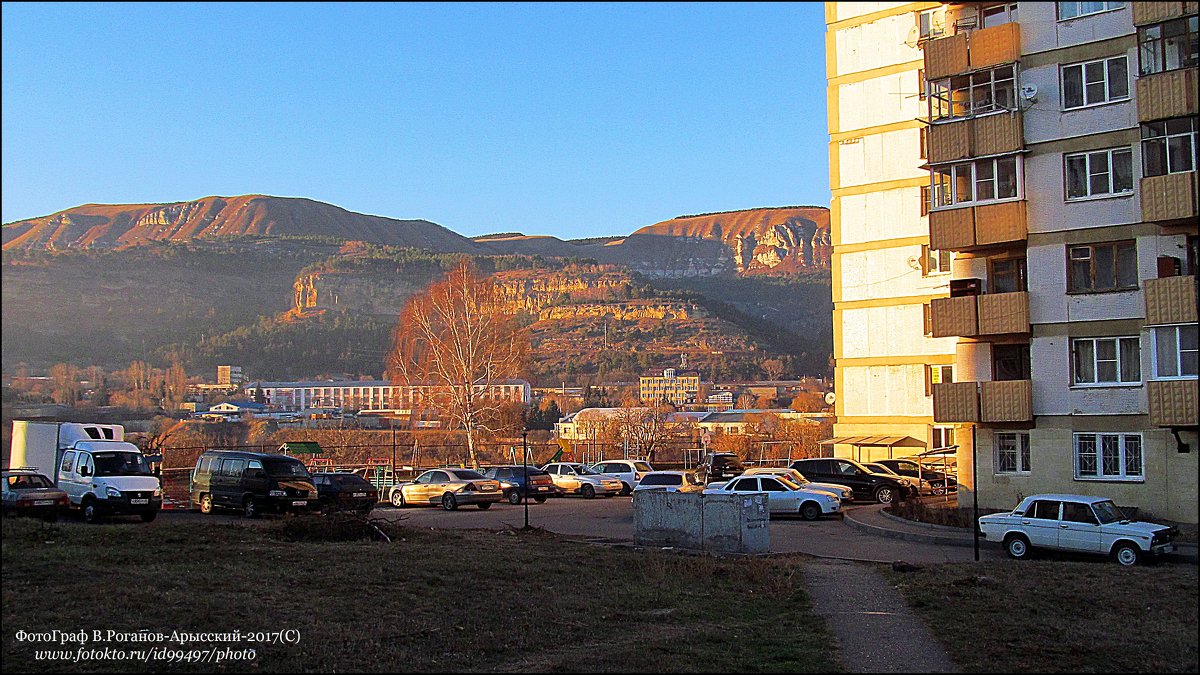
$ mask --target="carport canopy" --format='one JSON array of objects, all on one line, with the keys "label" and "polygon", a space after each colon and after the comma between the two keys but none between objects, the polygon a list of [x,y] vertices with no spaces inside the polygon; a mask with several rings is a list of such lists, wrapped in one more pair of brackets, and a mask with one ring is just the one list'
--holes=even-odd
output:
[{"label": "carport canopy", "polygon": [[287,442],[281,445],[278,451],[282,453],[319,455],[323,452],[318,442],[304,441],[294,442]]},{"label": "carport canopy", "polygon": [[819,441],[819,445],[832,445],[843,444],[855,446],[861,461],[861,447],[887,447],[891,457],[891,448],[895,447],[918,448],[926,448],[926,443],[910,436],[900,436],[850,436],[836,437]]}]

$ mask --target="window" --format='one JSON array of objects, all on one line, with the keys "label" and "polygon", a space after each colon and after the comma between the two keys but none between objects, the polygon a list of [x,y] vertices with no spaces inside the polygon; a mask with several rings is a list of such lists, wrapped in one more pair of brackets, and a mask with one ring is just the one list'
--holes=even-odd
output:
[{"label": "window", "polygon": [[1048,500],[1036,500],[1033,505],[1027,517],[1050,520],[1058,520],[1061,502]]},{"label": "window", "polygon": [[980,13],[982,20],[982,27],[987,28],[1004,24],[1018,21],[1018,8],[1017,3],[1005,3],[983,8]]},{"label": "window", "polygon": [[995,448],[996,452],[995,465],[995,473],[1026,473],[1031,472],[1029,434],[1022,432],[1001,432],[995,434]]},{"label": "window", "polygon": [[1126,241],[1095,244],[1068,246],[1069,267],[1068,292],[1081,293],[1136,289],[1138,279],[1135,241]]},{"label": "window", "polygon": [[1200,17],[1192,16],[1143,27],[1138,29],[1140,75],[1146,75],[1190,67],[1195,67],[1198,63],[1198,23]]},{"label": "window", "polygon": [[931,449],[938,449],[954,447],[954,427],[935,426],[931,428]]},{"label": "window", "polygon": [[933,189],[927,185],[921,185],[921,215],[925,216],[929,215],[929,205],[933,200]]},{"label": "window", "polygon": [[68,473],[73,471],[76,454],[74,451],[69,451],[64,454],[60,468],[60,473]]},{"label": "window", "polygon": [[1180,325],[1156,327],[1152,329],[1153,351],[1153,371],[1155,379],[1178,378],[1193,378],[1198,376],[1198,328],[1196,323]]},{"label": "window", "polygon": [[993,379],[997,381],[1027,380],[1031,378],[1029,344],[995,344],[993,348]]},{"label": "window", "polygon": [[1098,521],[1092,511],[1090,505],[1076,502],[1063,502],[1062,520],[1069,522],[1084,523],[1094,525],[1099,525]]},{"label": "window", "polygon": [[932,249],[927,245],[922,245],[922,275],[927,276],[937,274],[945,274],[951,271],[950,265],[951,257],[949,250],[940,250]]},{"label": "window", "polygon": [[762,478],[760,481],[761,490],[765,492],[783,492],[789,489],[777,480],[769,478]]},{"label": "window", "polygon": [[1116,337],[1112,338],[1076,338],[1071,340],[1074,368],[1073,385],[1102,385],[1140,383],[1140,345],[1138,337]]},{"label": "window", "polygon": [[857,476],[860,472],[858,468],[854,465],[844,461],[834,461],[834,473],[845,476]]},{"label": "window", "polygon": [[1142,449],[1142,438],[1140,434],[1105,434],[1083,433],[1074,435],[1075,471],[1077,479],[1140,480],[1144,478]]},{"label": "window", "polygon": [[989,259],[989,285],[991,293],[1000,293],[1021,292],[1027,290],[1026,277],[1026,258],[1010,258],[1008,259]]},{"label": "window", "polygon": [[919,12],[917,18],[917,23],[920,39],[925,40],[942,35],[941,23],[935,13],[939,10],[932,9]]},{"label": "window", "polygon": [[1129,85],[1127,57],[1120,56],[1089,62],[1062,66],[1062,103],[1065,110],[1129,99]]},{"label": "window", "polygon": [[929,120],[962,118],[994,112],[1016,110],[1015,81],[1015,66],[1010,65],[934,81],[929,83]]},{"label": "window", "polygon": [[925,70],[922,68],[917,71],[918,84],[917,82],[918,97],[919,101],[926,101],[928,94],[928,89],[927,91],[928,84],[925,75]]},{"label": "window", "polygon": [[1014,198],[1018,196],[1019,164],[1016,155],[941,166],[933,169],[933,184],[934,206],[941,207]]},{"label": "window", "polygon": [[928,144],[928,139],[927,135],[929,127],[923,126],[919,130],[919,159],[927,159],[928,154],[927,150]]},{"label": "window", "polygon": [[1184,117],[1142,124],[1141,129],[1143,164],[1143,175],[1147,177],[1192,171],[1197,167],[1196,117]]},{"label": "window", "polygon": [[1084,16],[1122,8],[1126,4],[1123,2],[1058,2],[1058,20],[1062,21]]},{"label": "window", "polygon": [[936,384],[947,383],[953,382],[953,365],[927,365],[925,367],[926,396],[932,396],[932,386]]},{"label": "window", "polygon": [[1092,197],[1133,194],[1132,153],[1130,148],[1111,149],[1064,155],[1064,161],[1066,180],[1066,196],[1068,200]]},{"label": "window", "polygon": [[923,306],[923,329],[924,335],[928,336],[932,335],[932,317],[931,304],[926,302]]}]

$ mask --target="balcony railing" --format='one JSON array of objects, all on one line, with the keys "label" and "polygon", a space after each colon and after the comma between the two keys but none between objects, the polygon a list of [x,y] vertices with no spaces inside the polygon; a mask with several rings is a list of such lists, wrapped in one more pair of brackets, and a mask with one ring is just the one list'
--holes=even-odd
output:
[{"label": "balcony railing", "polygon": [[1197,323],[1197,303],[1196,277],[1192,275],[1143,280],[1143,288],[1145,305],[1146,325]]},{"label": "balcony railing", "polygon": [[1136,80],[1136,89],[1139,122],[1143,122],[1198,114],[1200,107],[1197,102],[1197,68],[1192,67],[1141,76]]},{"label": "balcony railing", "polygon": [[1198,2],[1144,2],[1140,1],[1129,3],[1131,10],[1133,24],[1138,26],[1155,23],[1192,14],[1196,14]]},{"label": "balcony railing", "polygon": [[1026,208],[1024,199],[977,206],[933,211],[929,213],[930,233],[930,247],[939,250],[963,250],[1022,241],[1027,238]]},{"label": "balcony railing", "polygon": [[1150,422],[1155,427],[1194,427],[1198,425],[1200,415],[1197,411],[1200,400],[1198,396],[1198,380],[1147,381],[1147,390]]},{"label": "balcony railing", "polygon": [[981,422],[988,423],[1015,422],[1026,422],[1032,420],[1032,380],[1009,380],[1007,381],[988,381],[980,383],[980,398]]},{"label": "balcony railing", "polygon": [[1020,54],[1020,24],[1012,22],[987,28],[958,31],[949,36],[930,40],[924,44],[925,70],[927,79],[933,80],[946,78],[970,70],[1016,61]]},{"label": "balcony railing", "polygon": [[931,301],[932,337],[971,337],[1030,332],[1028,292],[1011,292],[935,299]]},{"label": "balcony railing", "polygon": [[929,127],[927,156],[930,164],[936,164],[976,157],[1018,151],[1024,148],[1022,117],[1020,112],[990,114],[934,124]]},{"label": "balcony railing", "polygon": [[978,422],[980,418],[978,387],[976,382],[935,383],[932,388],[934,415],[935,422],[941,423],[954,422]]},{"label": "balcony railing", "polygon": [[1197,216],[1197,193],[1200,189],[1197,185],[1197,171],[1190,171],[1142,178],[1140,182],[1142,213],[1143,221],[1156,222],[1182,220],[1194,220]]}]

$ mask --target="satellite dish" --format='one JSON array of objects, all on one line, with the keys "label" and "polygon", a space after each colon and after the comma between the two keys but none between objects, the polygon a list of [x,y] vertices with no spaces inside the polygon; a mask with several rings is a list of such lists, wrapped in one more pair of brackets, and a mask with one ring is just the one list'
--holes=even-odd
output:
[{"label": "satellite dish", "polygon": [[826,394],[824,398],[826,405],[833,405],[836,399],[835,393],[831,391]]},{"label": "satellite dish", "polygon": [[910,48],[916,48],[919,43],[919,28],[915,24],[910,30],[904,42],[904,44]]},{"label": "satellite dish", "polygon": [[906,261],[907,265],[914,270],[918,270],[921,269],[920,259],[916,256],[910,256]]},{"label": "satellite dish", "polygon": [[1020,93],[1023,98],[1031,103],[1036,102],[1038,91],[1036,85],[1031,84],[1027,84],[1020,87]]}]

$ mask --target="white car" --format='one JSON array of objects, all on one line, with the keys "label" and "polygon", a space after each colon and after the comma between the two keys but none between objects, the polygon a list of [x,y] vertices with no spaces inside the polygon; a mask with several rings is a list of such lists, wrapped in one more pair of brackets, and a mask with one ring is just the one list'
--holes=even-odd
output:
[{"label": "white car", "polygon": [[849,486],[832,483],[815,482],[810,481],[797,470],[789,467],[754,467],[746,470],[742,475],[768,475],[781,476],[802,488],[811,489],[816,489],[829,492],[839,497],[844,504],[854,502],[853,491]]},{"label": "white car", "polygon": [[692,492],[699,493],[704,491],[704,484],[701,476],[693,471],[666,470],[668,471],[653,471],[644,475],[638,485],[634,487],[634,493],[650,491],[685,492]]},{"label": "white car", "polygon": [[606,460],[595,464],[589,468],[598,473],[613,476],[623,481],[621,494],[628,495],[638,484],[644,475],[655,470],[650,464],[641,460]]},{"label": "white car", "polygon": [[547,464],[543,468],[550,476],[555,485],[563,489],[566,494],[578,494],[588,499],[601,495],[608,497],[614,496],[622,491],[622,484],[620,479],[610,476],[597,473],[580,463],[563,462]]},{"label": "white car", "polygon": [[742,474],[717,488],[709,487],[703,494],[744,494],[767,493],[768,511],[773,515],[799,515],[806,520],[816,520],[824,514],[837,514],[840,510],[840,499],[834,494],[821,490],[802,488],[783,477],[764,475],[746,475]]},{"label": "white car", "polygon": [[1041,494],[1027,497],[1010,513],[991,514],[980,517],[979,526],[985,540],[1003,543],[1010,558],[1028,559],[1036,548],[1110,555],[1121,565],[1130,566],[1147,557],[1160,555],[1174,551],[1176,530],[1167,526],[1127,519],[1110,498],[1068,494]]}]

